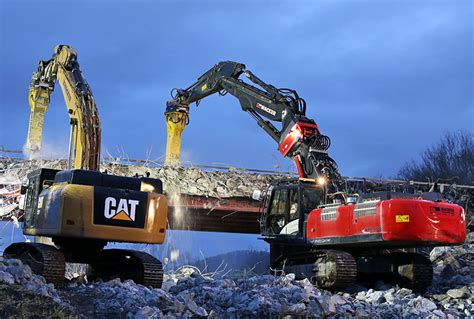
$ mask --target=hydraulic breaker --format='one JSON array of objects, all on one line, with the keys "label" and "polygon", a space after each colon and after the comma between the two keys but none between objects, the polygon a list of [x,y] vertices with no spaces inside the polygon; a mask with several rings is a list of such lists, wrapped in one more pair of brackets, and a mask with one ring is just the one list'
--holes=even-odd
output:
[{"label": "hydraulic breaker", "polygon": [[180,157],[181,139],[182,133],[185,127],[189,122],[189,113],[185,110],[179,110],[173,105],[167,105],[167,109],[165,113],[166,118],[167,134],[167,141],[165,165],[178,166],[180,163]]},{"label": "hydraulic breaker", "polygon": [[44,121],[44,114],[48,107],[50,99],[50,91],[48,88],[38,87],[34,87],[29,89],[29,102],[31,111],[30,116],[26,148],[33,152],[38,152],[41,148],[43,127]]}]

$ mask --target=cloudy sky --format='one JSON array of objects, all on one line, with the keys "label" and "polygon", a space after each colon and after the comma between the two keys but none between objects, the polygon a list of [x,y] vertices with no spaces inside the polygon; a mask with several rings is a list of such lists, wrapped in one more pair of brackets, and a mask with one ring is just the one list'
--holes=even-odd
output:
[{"label": "cloudy sky", "polygon": [[[308,115],[315,119],[323,133],[332,137],[331,155],[339,164],[342,174],[352,176],[394,176],[403,162],[417,157],[420,152],[437,141],[444,132],[460,129],[473,130],[474,107],[473,88],[474,5],[471,0],[419,1],[186,1],[16,1],[0,0],[0,147],[21,149],[26,139],[29,111],[27,99],[28,84],[39,59],[49,59],[57,43],[71,44],[78,52],[78,60],[97,101],[103,126],[103,150],[115,155],[126,154],[132,158],[160,158],[165,154],[166,134],[163,112],[171,88],[187,86],[219,60],[232,60],[242,62],[259,77],[275,86],[295,88],[308,102]],[[183,159],[196,164],[226,164],[239,167],[292,169],[291,161],[280,158],[276,145],[240,107],[235,98],[214,96],[203,101],[198,108],[192,107],[191,122],[183,134]],[[51,154],[66,154],[69,130],[67,114],[58,85],[46,118],[44,142]]]}]

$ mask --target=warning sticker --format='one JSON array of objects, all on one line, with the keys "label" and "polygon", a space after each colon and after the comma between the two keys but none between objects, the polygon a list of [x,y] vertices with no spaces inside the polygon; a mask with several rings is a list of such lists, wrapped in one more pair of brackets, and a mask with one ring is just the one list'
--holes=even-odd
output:
[{"label": "warning sticker", "polygon": [[40,209],[43,207],[44,196],[40,196],[38,199],[38,203],[37,208]]},{"label": "warning sticker", "polygon": [[396,215],[396,222],[399,223],[409,222],[410,221],[409,219],[409,215]]}]

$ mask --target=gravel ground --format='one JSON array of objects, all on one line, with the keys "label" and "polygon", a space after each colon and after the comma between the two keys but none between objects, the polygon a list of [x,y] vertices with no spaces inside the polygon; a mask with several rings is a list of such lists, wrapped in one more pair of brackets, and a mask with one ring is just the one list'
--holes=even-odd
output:
[{"label": "gravel ground", "polygon": [[63,306],[54,301],[51,297],[44,296],[33,292],[17,284],[10,284],[0,283],[0,318],[32,318],[42,318],[46,317],[51,318],[80,318],[80,316],[74,314],[74,310],[68,307]]},{"label": "gravel ground", "polygon": [[[85,283],[83,276],[72,280],[65,288],[56,289],[50,284],[45,284],[43,277],[32,274],[30,269],[17,260],[0,258],[0,291],[5,294],[15,294],[18,289],[30,291],[20,304],[2,305],[0,311],[13,316],[27,315],[32,310],[41,317],[57,316],[61,317],[75,315],[85,318],[99,317],[108,318],[193,318],[198,317],[221,318],[254,318],[294,316],[308,318],[328,317],[333,318],[353,317],[364,318],[457,318],[472,317],[474,313],[474,245],[467,244],[459,247],[436,248],[430,253],[435,269],[435,278],[432,286],[422,295],[407,289],[378,282],[371,288],[355,285],[345,291],[331,292],[319,289],[306,280],[295,280],[293,273],[278,277],[267,275],[261,275],[250,277],[244,275],[237,279],[231,279],[211,273],[203,274],[195,267],[183,267],[175,271],[166,273],[162,289],[154,289],[140,285],[128,280],[123,282],[117,279],[106,282]],[[17,309],[18,313],[14,314],[12,309]]]}]

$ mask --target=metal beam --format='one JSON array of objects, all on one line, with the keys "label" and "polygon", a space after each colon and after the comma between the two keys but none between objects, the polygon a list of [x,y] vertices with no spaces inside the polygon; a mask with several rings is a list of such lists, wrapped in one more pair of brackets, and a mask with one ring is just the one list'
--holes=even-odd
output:
[{"label": "metal beam", "polygon": [[246,198],[239,198],[219,199],[200,196],[182,195],[179,205],[171,203],[168,215],[168,219],[169,229],[217,232],[244,233],[251,234],[260,234],[260,227],[259,223],[261,202]]}]

